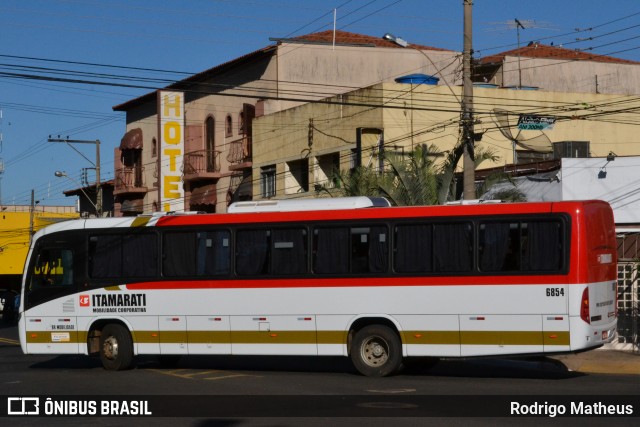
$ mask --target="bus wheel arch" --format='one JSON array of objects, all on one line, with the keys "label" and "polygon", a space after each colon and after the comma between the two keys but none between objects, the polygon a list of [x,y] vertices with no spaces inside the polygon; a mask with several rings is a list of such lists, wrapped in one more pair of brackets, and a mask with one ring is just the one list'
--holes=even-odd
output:
[{"label": "bus wheel arch", "polygon": [[403,349],[401,336],[396,325],[390,320],[386,318],[360,318],[354,322],[349,331],[348,338],[348,352],[354,366],[360,373],[366,376],[381,377],[394,374],[401,369],[403,358]]}]

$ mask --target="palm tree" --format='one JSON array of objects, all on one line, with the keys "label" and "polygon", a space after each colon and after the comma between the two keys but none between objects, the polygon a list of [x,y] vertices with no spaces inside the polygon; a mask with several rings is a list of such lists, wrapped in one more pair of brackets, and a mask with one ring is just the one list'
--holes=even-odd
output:
[{"label": "palm tree", "polygon": [[[411,152],[405,155],[393,154],[387,154],[385,158],[386,169],[381,173],[370,166],[361,166],[351,170],[337,174],[338,188],[330,189],[324,187],[320,189],[334,196],[357,196],[386,197],[395,205],[429,205],[444,204],[452,199],[455,170],[462,155],[462,149],[457,147],[445,155],[445,160],[440,166],[436,165],[434,159],[441,154],[436,146],[419,145]],[[485,160],[496,161],[498,158],[492,150],[475,149],[475,158],[476,166]]]},{"label": "palm tree", "polygon": [[[464,148],[462,144],[458,144],[455,148],[447,153],[445,160],[441,166],[439,171],[440,185],[439,184],[438,200],[439,204],[443,204],[451,200],[454,187],[454,177],[457,166],[463,154]],[[499,158],[495,151],[489,148],[474,147],[473,160],[476,168],[485,161],[496,162]]]},{"label": "palm tree", "polygon": [[396,154],[386,155],[387,170],[380,176],[379,187],[382,194],[390,200],[392,204],[400,206],[425,205],[431,205],[438,204],[438,176],[433,160],[438,148],[434,146],[419,145],[406,156]]},{"label": "palm tree", "polygon": [[503,188],[493,192],[490,196],[490,199],[495,200],[500,200],[504,202],[523,202],[527,201],[527,196],[518,188],[517,183],[513,181],[509,175],[503,172],[496,172],[486,177],[480,189],[479,194],[486,195],[493,186],[499,183],[503,183],[508,182],[509,186]]}]

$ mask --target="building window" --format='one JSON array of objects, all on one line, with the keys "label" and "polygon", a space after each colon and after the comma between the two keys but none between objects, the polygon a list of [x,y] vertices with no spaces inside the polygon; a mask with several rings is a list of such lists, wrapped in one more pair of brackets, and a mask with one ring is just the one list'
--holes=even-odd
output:
[{"label": "building window", "polygon": [[226,117],[225,130],[225,134],[227,137],[231,137],[232,135],[232,119],[231,115],[227,115]]},{"label": "building window", "polygon": [[240,112],[239,114],[238,125],[239,126],[238,130],[240,135],[244,135],[246,132],[244,112]]},{"label": "building window", "polygon": [[554,159],[565,158],[587,158],[591,156],[589,154],[590,150],[590,141],[561,141],[553,143],[553,149]]},{"label": "building window", "polygon": [[285,181],[285,194],[295,194],[309,191],[309,163],[307,159],[286,162]]},{"label": "building window", "polygon": [[338,188],[340,185],[340,153],[337,152],[316,157],[313,172],[313,180],[316,191],[319,191],[323,188]]},{"label": "building window", "polygon": [[156,138],[153,138],[152,141],[152,157],[156,157],[157,155],[157,142]]},{"label": "building window", "polygon": [[275,165],[272,165],[261,168],[261,193],[263,198],[270,198],[275,196],[276,192],[276,169]]},{"label": "building window", "polygon": [[212,116],[206,117],[205,126],[205,135],[207,166],[207,171],[211,171],[215,170],[215,161],[214,163],[215,155],[215,120]]}]

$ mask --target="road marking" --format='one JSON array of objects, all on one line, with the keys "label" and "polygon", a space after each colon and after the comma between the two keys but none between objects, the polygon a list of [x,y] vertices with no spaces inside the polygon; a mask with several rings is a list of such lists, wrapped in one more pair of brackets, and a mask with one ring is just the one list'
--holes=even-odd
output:
[{"label": "road marking", "polygon": [[20,343],[19,341],[7,338],[0,337],[0,342],[8,344],[16,345],[20,345]]},{"label": "road marking", "polygon": [[396,394],[401,393],[407,393],[416,392],[416,389],[386,389],[384,390],[365,390],[365,391],[373,393]]},{"label": "road marking", "polygon": [[260,377],[255,375],[241,374],[232,374],[234,375],[229,375],[217,377],[203,378],[205,380],[216,380],[232,378],[241,377]]},{"label": "road marking", "polygon": [[[151,371],[184,379],[196,379],[195,377],[201,377],[197,379],[209,380],[216,380],[243,377],[260,377],[256,375],[242,374],[232,372],[217,370],[194,371],[187,369],[170,370],[154,369],[148,369]],[[214,375],[214,376],[202,378],[202,377],[208,375]],[[215,374],[224,374],[222,375],[215,376]]]},{"label": "road marking", "polygon": [[214,374],[219,372],[223,372],[224,371],[213,370],[209,370],[207,371],[199,371],[187,374],[181,375],[184,377],[189,377],[187,378],[203,375]]}]

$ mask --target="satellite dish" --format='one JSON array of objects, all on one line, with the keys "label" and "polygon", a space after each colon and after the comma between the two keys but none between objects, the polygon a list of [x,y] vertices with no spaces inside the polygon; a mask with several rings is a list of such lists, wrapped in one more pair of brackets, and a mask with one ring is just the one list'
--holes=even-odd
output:
[{"label": "satellite dish", "polygon": [[522,130],[518,128],[518,132],[514,136],[511,130],[515,125],[516,129],[518,124],[512,125],[509,120],[509,115],[518,118],[520,114],[511,112],[501,109],[496,108],[492,110],[493,115],[493,119],[503,136],[507,139],[512,142],[514,153],[514,164],[515,162],[515,154],[516,146],[520,147],[525,150],[543,153],[549,153],[553,152],[552,140],[542,131],[537,131],[541,133],[532,137],[526,137],[522,134]]}]

